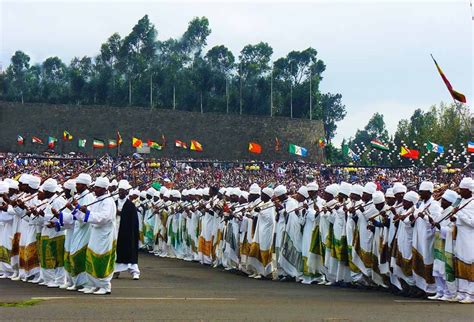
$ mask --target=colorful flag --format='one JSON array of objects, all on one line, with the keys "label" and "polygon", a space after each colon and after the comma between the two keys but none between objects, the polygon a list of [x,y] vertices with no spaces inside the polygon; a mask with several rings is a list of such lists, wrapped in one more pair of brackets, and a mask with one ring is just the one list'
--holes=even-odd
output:
[{"label": "colorful flag", "polygon": [[93,142],[93,148],[104,148],[105,146],[105,142],[103,140],[95,139],[94,137]]},{"label": "colorful flag", "polygon": [[370,143],[373,148],[381,150],[388,151],[389,149],[387,145],[376,139],[372,139]]},{"label": "colorful flag", "polygon": [[138,139],[139,138],[132,137],[132,147],[137,148],[141,148],[143,143],[142,140]]},{"label": "colorful flag", "polygon": [[447,78],[444,74],[443,72],[434,58],[432,54],[431,57],[433,60],[439,73],[450,93],[453,99],[463,103],[465,103],[467,102],[466,98],[462,93],[455,91]]},{"label": "colorful flag", "polygon": [[86,142],[88,140],[84,139],[79,139],[78,142],[78,147],[81,148],[85,148]]},{"label": "colorful flag", "polygon": [[117,132],[117,144],[120,145],[123,143],[122,137],[121,136],[118,130]]},{"label": "colorful flag", "polygon": [[400,155],[403,157],[413,159],[418,159],[419,155],[419,151],[417,150],[409,149],[402,146],[401,149]]},{"label": "colorful flag", "polygon": [[24,143],[24,140],[22,136],[18,135],[17,136],[17,142],[20,146],[21,145]]},{"label": "colorful flag", "polygon": [[342,149],[343,155],[344,155],[350,158],[355,161],[360,160],[360,156],[353,151],[348,145],[343,145]]},{"label": "colorful flag", "polygon": [[468,146],[467,151],[471,153],[474,153],[474,142],[469,141],[468,144]]},{"label": "colorful flag", "polygon": [[298,146],[293,144],[289,144],[289,153],[292,154],[300,156],[307,156],[307,149],[303,147]]},{"label": "colorful flag", "polygon": [[444,147],[438,144],[428,141],[428,142],[426,146],[428,150],[429,151],[441,154],[442,153],[444,153]]},{"label": "colorful flag", "polygon": [[180,148],[187,149],[187,144],[184,142],[179,140],[175,140],[175,147]]},{"label": "colorful flag", "polygon": [[54,149],[55,143],[56,141],[57,143],[57,139],[53,137],[48,137],[48,148],[50,149]]},{"label": "colorful flag", "polygon": [[118,145],[116,140],[109,139],[108,142],[108,148],[116,148]]},{"label": "colorful flag", "polygon": [[44,144],[43,143],[43,142],[40,138],[33,136],[32,139],[32,143]]},{"label": "colorful flag", "polygon": [[190,150],[201,152],[203,151],[203,148],[201,143],[195,140],[191,140]]},{"label": "colorful flag", "polygon": [[162,146],[156,142],[152,141],[153,140],[148,140],[147,143],[147,145],[151,148],[158,150],[161,150],[162,148]]},{"label": "colorful flag", "polygon": [[278,152],[280,151],[280,142],[278,138],[276,136],[275,139],[275,151]]},{"label": "colorful flag", "polygon": [[249,142],[248,147],[248,151],[252,153],[259,154],[263,151],[262,150],[261,145],[258,144],[254,142]]},{"label": "colorful flag", "polygon": [[63,140],[66,141],[71,141],[73,138],[73,136],[67,131],[63,131]]},{"label": "colorful flag", "polygon": [[324,148],[326,144],[325,141],[325,139],[324,138],[320,138],[318,142],[320,148]]}]

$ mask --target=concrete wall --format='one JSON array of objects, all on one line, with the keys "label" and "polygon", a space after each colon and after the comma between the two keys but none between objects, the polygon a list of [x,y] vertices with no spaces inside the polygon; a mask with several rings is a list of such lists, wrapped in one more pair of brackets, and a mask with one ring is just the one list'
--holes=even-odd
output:
[{"label": "concrete wall", "polygon": [[[200,158],[226,160],[290,160],[296,158],[288,154],[288,144],[291,143],[308,148],[308,157],[303,159],[308,162],[322,162],[323,154],[317,143],[324,135],[322,122],[297,119],[228,115],[209,113],[205,114],[167,110],[152,110],[138,107],[124,108],[101,106],[78,106],[27,104],[23,105],[14,103],[0,102],[0,152],[40,152],[46,150],[46,142],[49,135],[58,138],[56,151],[62,153],[73,151],[78,151],[96,155],[107,153],[116,154],[116,149],[92,150],[92,138],[98,138],[106,141],[116,137],[116,130],[120,131],[124,142],[120,150],[121,154],[130,154],[135,151],[131,146],[132,135],[140,138],[145,142],[150,139],[160,142],[163,133],[166,138],[167,146],[161,151],[151,151],[151,157],[194,158]],[[173,147],[176,139],[189,143],[192,138],[203,144],[204,152],[187,151]],[[248,153],[248,141],[258,142],[262,147],[262,155]],[[69,131],[74,137],[71,142],[62,142],[63,129]],[[45,147],[31,143],[31,136],[37,136],[45,142]],[[87,139],[86,149],[79,149],[77,145],[78,138]],[[276,136],[281,142],[280,152],[274,152]],[[26,142],[23,146],[17,144],[17,135],[21,135]]]}]

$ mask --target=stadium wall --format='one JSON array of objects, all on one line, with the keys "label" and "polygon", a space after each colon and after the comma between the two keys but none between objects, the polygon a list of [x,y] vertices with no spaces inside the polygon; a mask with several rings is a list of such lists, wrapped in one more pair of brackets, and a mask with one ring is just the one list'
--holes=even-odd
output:
[{"label": "stadium wall", "polygon": [[[262,117],[176,111],[164,109],[151,109],[136,107],[123,108],[104,106],[82,106],[68,105],[22,104],[6,102],[0,102],[0,129],[1,133],[0,152],[41,152],[46,150],[48,135],[58,139],[55,150],[60,153],[81,152],[91,155],[101,155],[105,153],[116,154],[116,149],[92,149],[93,137],[106,141],[115,138],[118,129],[124,141],[120,149],[120,154],[130,154],[136,151],[131,145],[132,136],[140,138],[145,142],[150,139],[161,143],[162,133],[166,139],[166,147],[161,151],[151,150],[150,157],[158,157],[233,160],[293,160],[299,157],[288,154],[288,144],[291,143],[308,148],[308,156],[302,159],[308,162],[322,162],[324,158],[323,151],[318,145],[318,140],[324,136],[323,122],[279,117]],[[185,150],[174,147],[175,140],[181,140],[189,145],[191,139],[199,141],[203,146],[203,152]],[[263,147],[260,155],[248,153],[248,144],[251,140],[258,143]],[[73,135],[72,142],[62,142],[62,134],[65,129]],[[41,145],[31,143],[32,135],[41,138],[45,144]],[[86,148],[82,149],[78,148],[78,138],[87,140]],[[280,151],[275,153],[275,137],[280,140]],[[24,144],[20,146],[17,142],[17,135],[24,137]]]}]

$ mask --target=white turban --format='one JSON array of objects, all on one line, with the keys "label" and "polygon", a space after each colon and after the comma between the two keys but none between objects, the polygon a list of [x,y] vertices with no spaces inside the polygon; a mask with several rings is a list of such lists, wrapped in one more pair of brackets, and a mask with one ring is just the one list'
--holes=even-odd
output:
[{"label": "white turban", "polygon": [[8,193],[9,189],[9,187],[8,183],[4,181],[0,181],[0,194],[3,194]]},{"label": "white turban", "polygon": [[181,198],[181,193],[177,190],[172,190],[171,192],[171,196],[175,198],[179,198],[177,199]]},{"label": "white turban", "polygon": [[31,175],[28,179],[28,184],[30,188],[34,189],[38,189],[40,186],[41,182],[41,178],[40,178],[36,176]]},{"label": "white turban", "polygon": [[410,201],[415,205],[419,200],[419,196],[416,192],[412,191],[410,191],[405,194],[403,199],[409,201]]},{"label": "white turban", "polygon": [[10,189],[18,190],[19,188],[19,182],[15,180],[11,179],[9,179],[9,178],[4,181],[7,182],[9,186],[9,190]]},{"label": "white turban", "polygon": [[83,184],[87,186],[88,186],[92,183],[92,179],[90,175],[86,173],[81,173],[76,179],[76,183]]},{"label": "white turban", "polygon": [[271,198],[273,197],[274,193],[273,189],[269,187],[264,187],[266,188],[263,188],[261,192]]},{"label": "white turban", "polygon": [[76,186],[76,181],[74,179],[70,179],[66,181],[63,185],[64,188],[68,190],[72,190],[71,191],[75,190]]},{"label": "white turban", "polygon": [[419,189],[419,191],[428,191],[433,192],[433,183],[429,181],[424,181],[420,184]]},{"label": "white turban", "polygon": [[132,196],[133,195],[139,196],[140,195],[140,191],[137,189],[132,189],[129,194],[130,195]]},{"label": "white turban", "polygon": [[393,198],[395,197],[394,193],[394,189],[393,188],[389,188],[386,190],[385,197]]},{"label": "white turban", "polygon": [[287,193],[287,191],[286,187],[282,185],[278,185],[274,190],[274,195],[277,197],[279,197]]},{"label": "white turban", "polygon": [[146,190],[146,194],[150,196],[154,196],[155,194],[155,189],[153,188],[149,188]]},{"label": "white turban", "polygon": [[351,194],[353,194],[357,195],[361,197],[363,194],[364,187],[358,184],[353,184],[351,190]]},{"label": "white turban", "polygon": [[350,184],[346,182],[341,182],[339,186],[339,193],[348,196],[350,195],[351,189],[352,188],[351,184]]},{"label": "white turban", "polygon": [[109,184],[109,179],[106,177],[97,177],[94,184],[95,187],[99,187],[107,189],[108,188],[110,183]]},{"label": "white turban", "polygon": [[223,187],[221,187],[218,192],[222,195],[226,195],[227,189]]},{"label": "white turban", "polygon": [[163,185],[160,189],[159,193],[164,195],[165,192],[169,190],[164,186]]},{"label": "white turban", "polygon": [[241,191],[240,197],[242,197],[246,200],[248,200],[249,193],[246,191]]},{"label": "white turban", "polygon": [[110,182],[109,186],[117,186],[118,184],[117,180],[115,179],[113,179],[112,182]]},{"label": "white turban", "polygon": [[141,191],[139,195],[140,195],[141,198],[146,198],[146,191]]},{"label": "white turban", "polygon": [[466,177],[462,179],[460,183],[459,188],[465,189],[474,190],[474,183],[472,178],[470,177]]},{"label": "white turban", "polygon": [[210,191],[209,187],[207,187],[202,190],[202,195],[204,196],[208,196],[210,195]]},{"label": "white turban", "polygon": [[407,187],[401,183],[400,182],[396,182],[393,187],[393,190],[394,194],[401,193],[406,193],[407,191]]},{"label": "white turban", "polygon": [[261,192],[261,188],[257,185],[259,184],[254,183],[250,186],[249,193],[252,194],[260,194]]},{"label": "white turban", "polygon": [[372,196],[373,204],[379,204],[385,202],[385,198],[383,193],[380,191],[375,191]]},{"label": "white turban", "polygon": [[43,191],[52,192],[52,193],[56,192],[56,191],[58,187],[57,181],[55,179],[49,178],[43,183],[41,187]]},{"label": "white turban", "polygon": [[203,194],[203,189],[195,189],[194,188],[195,192],[194,194],[198,196],[202,196]]},{"label": "white turban", "polygon": [[299,194],[306,198],[309,198],[309,196],[307,188],[304,186],[303,186],[299,188],[297,192]]},{"label": "white turban", "polygon": [[127,180],[122,179],[122,180],[119,181],[118,185],[118,189],[122,189],[126,190],[131,188],[131,186]]},{"label": "white turban", "polygon": [[330,194],[334,196],[332,197],[336,197],[339,193],[339,186],[336,184],[331,184],[325,188],[325,192],[329,193]]},{"label": "white turban", "polygon": [[312,182],[308,184],[307,183],[307,187],[306,185],[308,191],[317,191],[319,190],[319,186],[316,182]]},{"label": "white turban", "polygon": [[153,197],[158,197],[159,198],[161,194],[160,191],[159,191],[155,189],[153,189]]},{"label": "white turban", "polygon": [[25,173],[26,174],[22,174],[19,179],[19,182],[23,184],[28,184],[28,179],[30,175]]},{"label": "white turban", "polygon": [[448,189],[444,192],[442,198],[451,203],[454,203],[459,197],[459,196],[455,191]]},{"label": "white turban", "polygon": [[371,195],[375,192],[377,188],[376,184],[372,182],[367,182],[369,183],[366,183],[363,189],[363,193],[364,192],[368,194],[372,194]]},{"label": "white turban", "polygon": [[240,189],[238,188],[233,188],[232,190],[231,188],[230,195],[235,195],[239,197],[240,197],[241,193]]}]

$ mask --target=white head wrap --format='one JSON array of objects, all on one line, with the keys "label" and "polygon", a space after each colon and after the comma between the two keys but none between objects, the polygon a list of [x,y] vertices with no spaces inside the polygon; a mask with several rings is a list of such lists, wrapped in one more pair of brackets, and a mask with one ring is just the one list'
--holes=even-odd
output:
[{"label": "white head wrap", "polygon": [[329,193],[330,194],[334,196],[332,197],[336,197],[339,193],[339,186],[336,184],[331,184],[325,188],[325,192]]},{"label": "white head wrap", "polygon": [[282,195],[287,193],[287,191],[286,187],[282,185],[278,185],[274,190],[274,195],[277,197],[283,196]]},{"label": "white head wrap", "polygon": [[358,184],[354,184],[353,186],[352,184],[351,195],[352,193],[361,197],[362,197],[363,193],[364,187]]},{"label": "white head wrap", "polygon": [[307,190],[306,186],[303,186],[299,188],[297,192],[299,194],[306,198],[309,198],[308,190]]},{"label": "white head wrap", "polygon": [[454,191],[450,189],[447,189],[444,193],[442,197],[442,198],[451,203],[454,203],[459,197],[459,195]]},{"label": "white head wrap", "polygon": [[351,189],[352,188],[351,184],[350,184],[346,182],[341,182],[339,186],[339,193],[348,196],[350,195]]},{"label": "white head wrap", "polygon": [[307,183],[307,187],[306,185],[308,191],[317,191],[319,190],[319,186],[316,182],[312,182],[308,184]]},{"label": "white head wrap", "polygon": [[107,189],[109,186],[109,179],[106,177],[97,177],[94,184],[95,187],[99,187]]},{"label": "white head wrap", "polygon": [[474,190],[474,182],[472,178],[470,177],[466,177],[462,179],[459,186],[460,188],[465,189]]},{"label": "white head wrap", "polygon": [[10,189],[18,190],[19,188],[19,182],[15,180],[11,179],[9,179],[9,178],[4,181],[7,182],[9,186],[9,190]]},{"label": "white head wrap", "polygon": [[57,191],[58,185],[56,180],[52,178],[49,178],[43,183],[41,187],[43,191],[51,192],[53,193]]},{"label": "white head wrap", "polygon": [[269,187],[264,187],[266,188],[263,188],[261,192],[268,196],[268,197],[272,198],[274,194],[274,193],[273,189]]},{"label": "white head wrap", "polygon": [[0,194],[3,194],[8,193],[9,189],[9,185],[8,183],[4,181],[0,181]]},{"label": "white head wrap", "polygon": [[367,182],[369,183],[366,183],[363,189],[363,192],[370,194],[372,194],[376,191],[377,187],[375,183],[371,182]]},{"label": "white head wrap", "polygon": [[261,192],[261,188],[257,185],[259,184],[254,183],[250,186],[249,193],[252,194],[260,194]]},{"label": "white head wrap", "polygon": [[401,183],[400,182],[396,182],[393,186],[393,192],[394,194],[401,193],[406,193],[407,191],[407,187]]},{"label": "white head wrap", "polygon": [[92,179],[90,175],[86,173],[81,173],[76,179],[76,183],[83,184],[87,186],[88,186],[92,183]]},{"label": "white head wrap", "polygon": [[28,184],[30,188],[34,189],[38,189],[40,186],[41,182],[41,178],[40,178],[36,176],[31,175],[28,179]]},{"label": "white head wrap", "polygon": [[118,189],[124,189],[126,190],[131,188],[131,186],[127,180],[122,179],[122,180],[119,181],[118,185]]},{"label": "white head wrap", "polygon": [[385,198],[383,193],[381,191],[377,191],[373,193],[372,198],[374,205],[377,204],[379,204],[385,202]]},{"label": "white head wrap", "polygon": [[403,199],[409,201],[410,201],[415,205],[419,200],[419,196],[416,192],[412,191],[410,191],[405,194]]},{"label": "white head wrap", "polygon": [[429,181],[424,181],[420,184],[419,189],[419,191],[428,191],[433,192],[433,183]]},{"label": "white head wrap", "polygon": [[385,197],[395,198],[393,197],[395,197],[393,188],[389,188],[386,190]]}]

